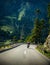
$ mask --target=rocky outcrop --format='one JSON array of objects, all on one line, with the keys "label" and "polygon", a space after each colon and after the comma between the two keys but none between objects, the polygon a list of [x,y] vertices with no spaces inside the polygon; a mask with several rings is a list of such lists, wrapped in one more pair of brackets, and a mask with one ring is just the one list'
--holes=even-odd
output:
[{"label": "rocky outcrop", "polygon": [[48,50],[50,53],[50,33],[47,38],[45,43],[44,44],[44,49],[45,47],[47,51]]}]

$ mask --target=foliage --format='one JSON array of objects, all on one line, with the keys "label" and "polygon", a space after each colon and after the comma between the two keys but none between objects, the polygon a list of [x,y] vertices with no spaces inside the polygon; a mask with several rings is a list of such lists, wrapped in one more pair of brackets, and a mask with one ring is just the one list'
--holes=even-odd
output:
[{"label": "foliage", "polygon": [[34,27],[33,34],[33,39],[35,42],[36,43],[37,43],[40,37],[40,33],[38,32],[40,32],[39,25],[39,19],[37,19],[39,18],[35,19]]},{"label": "foliage", "polygon": [[16,42],[20,43],[24,41],[23,40],[19,40]]},{"label": "foliage", "polygon": [[48,49],[43,47],[45,46],[41,45],[38,45],[36,48],[36,49],[49,58],[50,58],[50,52],[45,49]]},{"label": "foliage", "polygon": [[[39,8],[36,9],[35,13],[37,16],[35,17],[35,21],[34,21],[34,28],[32,29],[32,27],[31,26],[32,26],[32,23],[31,23],[31,26],[29,25],[31,21],[29,21],[30,19],[25,20],[25,19],[21,20],[21,22],[18,22],[18,21],[16,22],[16,20],[11,20],[11,21],[8,20],[11,19],[11,18],[14,19],[13,15],[12,17],[10,17],[9,16],[5,18],[7,22],[8,21],[8,24],[7,23],[6,24],[4,23],[5,24],[0,26],[2,28],[0,29],[0,41],[5,41],[11,39],[12,41],[14,41],[14,42],[18,40],[19,41],[21,42],[21,41],[24,41],[25,40],[26,42],[29,42],[30,41],[30,42],[41,43],[42,42],[43,43],[45,40],[48,34],[48,31],[50,31],[50,3],[48,4],[47,11],[49,13],[47,14],[48,15],[48,21],[46,20],[46,21],[44,19],[42,19],[42,16],[40,20],[39,15],[41,15],[41,12]],[[21,35],[21,28],[22,28],[23,24],[25,25],[23,32],[24,31],[24,37],[22,32],[22,36],[21,36],[22,40],[19,40],[20,39],[20,35]],[[10,22],[13,23],[13,25],[12,24],[10,24]],[[33,30],[31,31],[31,29]],[[30,33],[30,31],[32,32]],[[22,25],[20,26],[20,25]],[[47,25],[49,25],[47,26]],[[16,19],[16,18],[15,18]],[[2,21],[1,21],[2,22]],[[24,22],[23,22],[24,21]],[[18,23],[17,22],[18,22]],[[49,27],[48,27],[49,26]],[[27,38],[26,38],[27,37]],[[26,39],[25,38],[26,38]]]},{"label": "foliage", "polygon": [[44,43],[46,38],[48,34],[47,26],[45,25],[47,25],[45,20],[43,19],[39,20],[37,17],[34,22],[34,27],[31,32],[31,34],[27,37],[27,41],[38,43]]}]

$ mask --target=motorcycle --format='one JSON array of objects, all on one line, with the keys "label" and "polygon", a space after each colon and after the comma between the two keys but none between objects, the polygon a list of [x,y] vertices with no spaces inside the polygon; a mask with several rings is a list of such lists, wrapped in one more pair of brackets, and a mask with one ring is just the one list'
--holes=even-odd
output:
[{"label": "motorcycle", "polygon": [[30,46],[30,43],[27,43],[27,48],[31,47]]}]

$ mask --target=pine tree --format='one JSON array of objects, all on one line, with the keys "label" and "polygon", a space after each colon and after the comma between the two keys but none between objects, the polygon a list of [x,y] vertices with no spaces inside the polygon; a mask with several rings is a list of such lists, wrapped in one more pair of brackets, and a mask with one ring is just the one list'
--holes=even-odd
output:
[{"label": "pine tree", "polygon": [[40,26],[39,28],[40,24],[39,19],[40,9],[36,9],[36,12],[35,10],[36,17],[34,23],[34,27],[32,31],[32,33],[29,39],[31,42],[35,42],[36,43],[40,42]]},{"label": "pine tree", "polygon": [[32,42],[39,43],[44,43],[47,33],[46,30],[46,24],[45,26],[46,21],[43,19],[39,20],[37,17],[35,20],[34,27],[32,31],[32,35],[30,36],[32,37],[31,40]]},{"label": "pine tree", "polygon": [[37,18],[39,18],[39,17],[41,13],[40,9],[38,7],[35,12]]},{"label": "pine tree", "polygon": [[34,41],[36,43],[40,42],[40,23],[38,18],[36,18],[35,21],[34,26],[34,30],[33,28],[32,33],[33,31],[32,36],[33,34],[32,39],[33,39],[32,42]]},{"label": "pine tree", "polygon": [[33,34],[32,38],[33,40],[31,41],[34,41],[36,43],[40,42],[40,23],[39,19],[40,9],[36,9],[36,13],[34,13],[38,16],[35,18],[34,28],[32,32],[33,32],[32,36]]},{"label": "pine tree", "polygon": [[41,18],[40,23],[41,35],[40,34],[41,39],[40,37],[41,41],[39,42],[44,43],[45,39],[47,35],[47,29],[46,22],[43,18],[42,20]]}]

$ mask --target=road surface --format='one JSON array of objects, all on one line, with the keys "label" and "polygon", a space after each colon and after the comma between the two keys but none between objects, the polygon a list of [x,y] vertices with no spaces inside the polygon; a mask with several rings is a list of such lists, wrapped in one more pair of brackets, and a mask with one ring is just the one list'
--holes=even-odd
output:
[{"label": "road surface", "polygon": [[35,49],[36,45],[30,45],[30,48],[27,48],[27,45],[25,44],[22,45],[17,47],[13,49],[6,51],[2,53],[0,53],[0,65],[50,65],[49,61],[50,63],[50,60],[39,52]]}]

